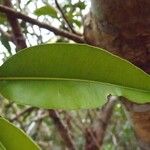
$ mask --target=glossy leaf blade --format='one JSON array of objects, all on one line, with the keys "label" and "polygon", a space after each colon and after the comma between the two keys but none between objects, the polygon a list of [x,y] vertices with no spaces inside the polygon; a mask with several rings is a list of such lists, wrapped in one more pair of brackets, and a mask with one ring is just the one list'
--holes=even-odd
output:
[{"label": "glossy leaf blade", "polygon": [[21,130],[17,128],[12,124],[8,122],[8,121],[1,117],[0,118],[0,138],[1,146],[3,146],[3,149],[2,150],[4,149],[9,150],[40,150],[40,148],[26,135]]},{"label": "glossy leaf blade", "polygon": [[104,50],[90,46],[85,45],[69,44],[49,44],[45,45],[42,45],[29,48],[22,51],[12,57],[1,66],[0,71],[0,90],[3,96],[16,102],[22,104],[27,104],[40,107],[49,108],[77,109],[80,108],[92,108],[100,106],[106,102],[106,97],[110,94],[118,96],[123,96],[134,102],[143,103],[150,102],[150,76],[132,64],[118,57],[111,54]]}]

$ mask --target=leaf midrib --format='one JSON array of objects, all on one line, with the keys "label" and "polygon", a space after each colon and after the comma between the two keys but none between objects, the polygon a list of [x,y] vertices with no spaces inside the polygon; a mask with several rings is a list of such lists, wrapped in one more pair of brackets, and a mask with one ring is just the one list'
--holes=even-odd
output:
[{"label": "leaf midrib", "polygon": [[13,80],[45,80],[60,81],[71,81],[80,82],[93,83],[105,85],[112,86],[120,87],[121,88],[128,89],[132,90],[139,91],[146,93],[149,93],[150,91],[144,89],[131,87],[118,84],[116,84],[105,82],[98,81],[94,80],[81,79],[65,78],[56,78],[40,77],[0,77],[0,81]]}]

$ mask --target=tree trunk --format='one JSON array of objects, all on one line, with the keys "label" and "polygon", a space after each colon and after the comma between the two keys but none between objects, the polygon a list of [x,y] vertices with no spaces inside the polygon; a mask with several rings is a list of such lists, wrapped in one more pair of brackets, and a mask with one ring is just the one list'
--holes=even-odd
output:
[{"label": "tree trunk", "polygon": [[[150,0],[128,0],[124,1],[120,0],[91,0],[91,8],[90,13],[86,16],[84,24],[84,36],[87,43],[103,48],[119,56],[128,60],[136,65],[145,71],[145,72],[150,73],[150,14]],[[124,99],[123,104],[129,115],[132,121],[135,134],[138,140],[139,145],[141,149],[146,150],[150,149],[150,104],[140,105],[136,104]],[[138,106],[138,111],[137,109]]]}]

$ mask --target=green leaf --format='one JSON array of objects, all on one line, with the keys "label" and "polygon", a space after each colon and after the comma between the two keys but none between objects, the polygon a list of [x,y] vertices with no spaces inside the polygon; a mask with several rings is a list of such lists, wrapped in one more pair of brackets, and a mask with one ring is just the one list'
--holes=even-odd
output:
[{"label": "green leaf", "polygon": [[0,24],[4,24],[4,23],[7,19],[6,20],[6,15],[5,14],[0,12]]},{"label": "green leaf", "polygon": [[28,48],[18,53],[6,61],[0,68],[0,91],[3,96],[20,104],[28,104],[34,106],[46,108],[57,108],[70,109],[89,108],[93,108],[98,107],[102,105],[106,102],[106,97],[110,94],[117,96],[123,96],[127,98],[132,101],[139,103],[143,103],[150,102],[150,76],[129,62],[109,53],[105,50],[90,46],[79,44],[48,44]]},{"label": "green leaf", "polygon": [[52,17],[57,18],[57,12],[54,7],[50,6],[51,5],[48,5],[41,7],[37,9],[36,9],[34,13],[38,16],[44,15],[48,15]]},{"label": "green leaf", "polygon": [[40,150],[40,148],[33,142],[31,138],[30,138],[23,132],[18,128],[14,126],[14,125],[10,123],[6,120],[4,118],[0,117],[0,150],[2,149],[3,150],[32,150]]},{"label": "green leaf", "polygon": [[3,33],[0,38],[1,42],[8,51],[11,55],[11,48],[9,42],[9,40]]},{"label": "green leaf", "polygon": [[81,9],[85,9],[86,5],[85,6],[85,2],[82,2],[80,1],[76,3],[72,6],[75,7],[77,7]]},{"label": "green leaf", "polygon": [[80,23],[82,22],[76,19],[72,19],[72,23],[74,23],[79,27],[81,27],[82,24]]}]

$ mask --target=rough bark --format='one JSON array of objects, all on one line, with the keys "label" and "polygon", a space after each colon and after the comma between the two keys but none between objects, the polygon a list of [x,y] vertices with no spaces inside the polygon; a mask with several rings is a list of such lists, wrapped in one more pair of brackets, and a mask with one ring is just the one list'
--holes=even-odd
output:
[{"label": "rough bark", "polygon": [[[120,0],[91,0],[91,9],[90,13],[86,16],[84,26],[84,32],[85,40],[90,44],[98,46],[107,49],[107,50],[128,60],[136,65],[145,71],[145,72],[150,73],[150,14],[150,0],[128,0],[124,1]],[[149,111],[150,104],[139,105],[131,102],[125,99],[124,105],[132,121],[135,134],[138,140],[139,146],[140,144],[141,149],[145,150],[150,149],[150,137],[148,133],[150,133],[150,109]],[[135,106],[129,110],[128,108],[129,105]],[[134,108],[138,108],[138,112]]]},{"label": "rough bark", "polygon": [[149,150],[150,148],[150,103],[149,105],[147,104],[139,104],[128,101],[126,98],[122,97],[121,100],[121,102],[125,108],[127,115],[128,119],[131,120],[131,123],[133,127],[135,134],[135,135],[137,138],[139,146],[141,149],[142,150]]},{"label": "rough bark", "polygon": [[150,27],[150,0],[128,0],[124,1],[120,0],[91,0],[91,11],[87,17],[85,21],[85,30],[84,32],[85,38],[88,43],[102,47],[113,53],[118,55],[126,59],[127,59],[147,72],[150,73]]}]

